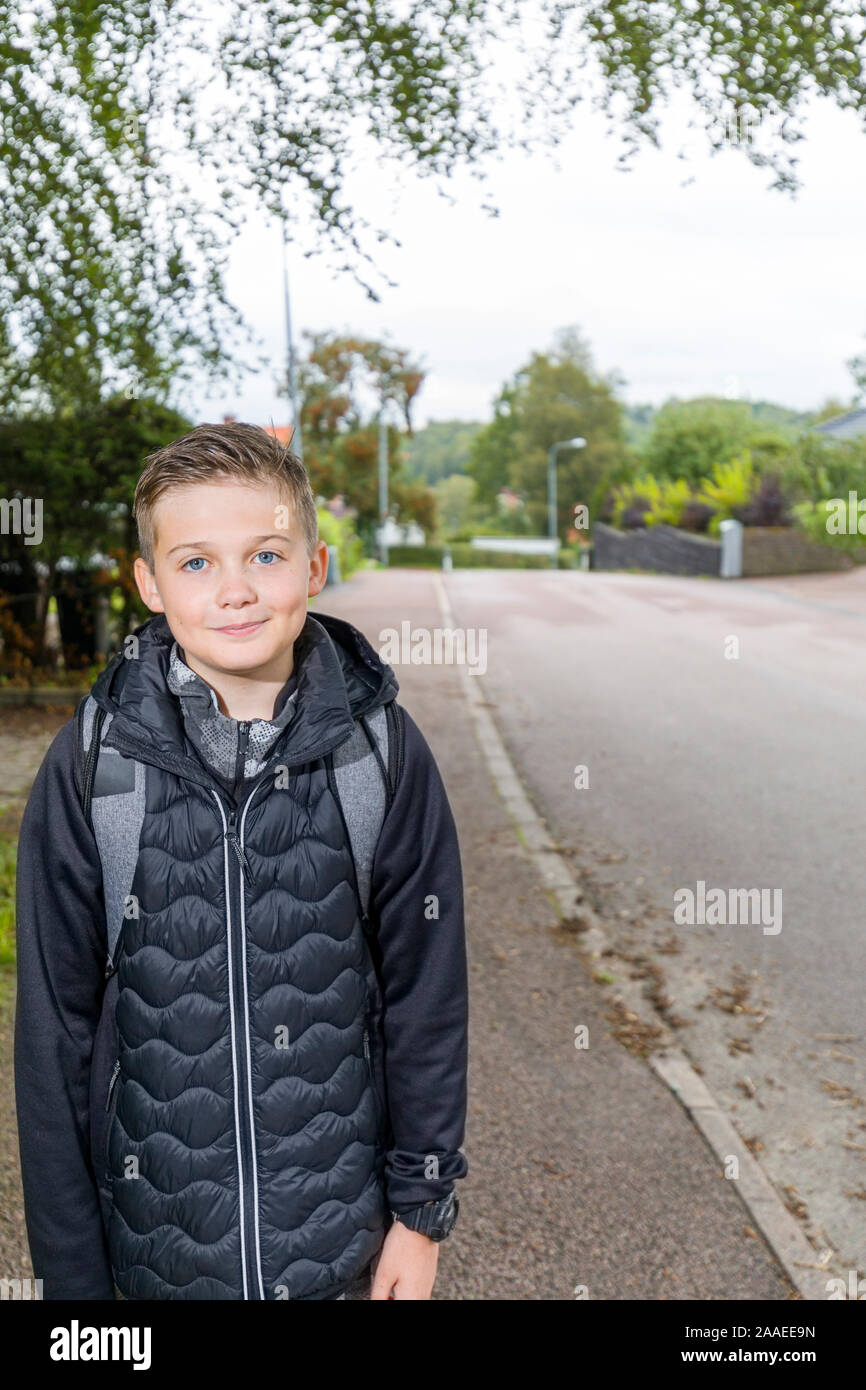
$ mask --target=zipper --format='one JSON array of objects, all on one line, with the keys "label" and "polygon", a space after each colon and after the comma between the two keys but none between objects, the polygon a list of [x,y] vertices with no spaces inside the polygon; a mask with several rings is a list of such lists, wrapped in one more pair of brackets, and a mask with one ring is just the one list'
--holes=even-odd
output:
[{"label": "zipper", "polygon": [[363,1031],[363,1049],[370,1082],[373,1093],[376,1114],[377,1136],[382,1124],[382,1109],[378,1091],[377,1083],[372,1061],[371,1048],[371,1029],[367,1024]]},{"label": "zipper", "polygon": [[105,1106],[106,1113],[110,1110],[112,1097],[120,1071],[120,1062],[118,1059],[114,1065],[109,1085]]},{"label": "zipper", "polygon": [[[246,945],[243,884],[255,881],[243,848],[243,832],[246,813],[259,787],[267,780],[266,775],[256,783],[242,807],[230,807],[228,818],[220,794],[212,788],[224,826],[224,870],[225,874],[229,977],[229,993],[233,1072],[235,1087],[235,1123],[237,1160],[238,1164],[243,1296],[244,1300],[265,1298],[261,1267],[257,1176],[255,1158],[255,1133],[251,1078],[248,989],[246,967]],[[232,845],[238,864],[237,872],[227,846]]]},{"label": "zipper", "polygon": [[246,755],[250,726],[250,722],[241,720],[238,724],[238,740],[235,770],[235,784],[234,789],[236,799],[239,792],[242,792],[245,772]]},{"label": "zipper", "polygon": [[113,1103],[118,1093],[117,1084],[120,1072],[120,1062],[118,1058],[115,1062],[109,1084],[105,1105],[106,1118],[103,1145],[103,1159],[104,1181],[110,1187],[111,1183],[109,1157],[109,1144],[113,1119],[116,1107]]}]

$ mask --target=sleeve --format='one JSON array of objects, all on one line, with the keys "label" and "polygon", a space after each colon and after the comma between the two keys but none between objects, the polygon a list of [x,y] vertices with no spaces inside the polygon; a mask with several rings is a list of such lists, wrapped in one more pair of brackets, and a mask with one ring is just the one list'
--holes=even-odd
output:
[{"label": "sleeve", "polygon": [[72,720],[57,733],[36,776],[24,813],[19,834],[16,890],[17,988],[14,1042],[15,1093],[26,1226],[35,1278],[43,1280],[42,1299],[111,1299],[115,1297],[90,1149],[90,1062],[104,991],[106,936],[101,867],[96,841],[84,818],[72,776],[74,724]]},{"label": "sleeve", "polygon": [[468,980],[461,863],[456,826],[436,761],[417,725],[403,708],[397,705],[405,730],[404,759],[394,798],[385,817],[373,861],[370,902],[379,951],[383,999],[384,1068],[394,1145],[385,1158],[386,1195],[392,1210],[405,1212],[421,1204],[445,1197],[468,1171],[468,1161],[460,1149],[464,1136],[467,1100],[468,1027]]}]

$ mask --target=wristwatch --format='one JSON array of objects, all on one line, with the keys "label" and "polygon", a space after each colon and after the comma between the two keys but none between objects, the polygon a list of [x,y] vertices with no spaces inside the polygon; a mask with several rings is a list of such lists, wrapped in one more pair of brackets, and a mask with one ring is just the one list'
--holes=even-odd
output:
[{"label": "wristwatch", "polygon": [[392,1210],[391,1214],[394,1221],[401,1221],[409,1229],[417,1231],[438,1242],[446,1238],[454,1228],[459,1210],[459,1200],[453,1190],[445,1197],[416,1207],[407,1212],[401,1213]]}]

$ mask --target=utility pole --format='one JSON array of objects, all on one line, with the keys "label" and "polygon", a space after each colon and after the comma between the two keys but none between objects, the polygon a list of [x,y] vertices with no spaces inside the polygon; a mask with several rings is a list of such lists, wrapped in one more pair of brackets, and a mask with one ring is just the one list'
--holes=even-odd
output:
[{"label": "utility pole", "polygon": [[388,566],[389,557],[386,530],[389,503],[388,482],[388,448],[387,425],[385,415],[387,399],[383,392],[378,419],[379,426],[378,437],[378,492],[380,527],[380,558],[383,565]]},{"label": "utility pole", "polygon": [[287,344],[288,382],[289,397],[291,402],[294,430],[291,441],[292,452],[303,462],[303,446],[297,398],[294,349],[292,334],[289,282],[286,223],[284,215],[281,225],[284,278],[284,307]]}]

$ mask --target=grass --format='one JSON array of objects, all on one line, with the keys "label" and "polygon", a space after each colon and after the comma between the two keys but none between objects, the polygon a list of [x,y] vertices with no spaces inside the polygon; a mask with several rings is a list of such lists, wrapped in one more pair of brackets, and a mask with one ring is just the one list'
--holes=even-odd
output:
[{"label": "grass", "polygon": [[15,917],[16,841],[7,833],[0,833],[0,969],[12,968],[15,964]]}]

